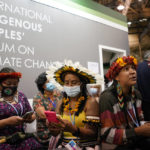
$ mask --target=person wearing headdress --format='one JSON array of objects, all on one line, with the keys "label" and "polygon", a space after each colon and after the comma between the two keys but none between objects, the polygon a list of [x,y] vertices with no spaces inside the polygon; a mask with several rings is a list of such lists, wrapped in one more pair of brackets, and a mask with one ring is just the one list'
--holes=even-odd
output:
[{"label": "person wearing headdress", "polygon": [[137,59],[132,56],[123,56],[114,61],[110,67],[106,75],[107,78],[112,81],[113,79],[113,84],[101,94],[100,99],[100,107],[101,129],[102,150],[134,150],[137,148],[141,150],[145,150],[150,148],[150,145],[148,141],[148,138],[145,138],[150,136],[150,123],[145,123],[143,126],[140,121],[143,121],[143,115],[141,107],[141,98],[142,100],[140,93],[134,87],[135,84],[137,79],[136,77]]},{"label": "person wearing headdress", "polygon": [[[48,149],[49,141],[51,137],[51,134],[46,125],[46,117],[44,112],[47,111],[55,111],[57,103],[57,102],[59,99],[60,94],[59,94],[54,84],[53,84],[48,80],[46,76],[47,76],[46,72],[42,72],[42,73],[38,75],[37,79],[35,81],[36,84],[39,92],[38,93],[33,99],[33,107],[36,113],[36,122],[37,120],[36,127],[37,125],[36,132],[36,136],[38,140],[43,146],[43,150],[46,149],[46,150]],[[57,93],[55,92],[57,91]],[[58,93],[59,95],[58,97]]]},{"label": "person wearing headdress", "polygon": [[28,137],[26,133],[25,135],[24,127],[24,123],[30,123],[35,120],[35,115],[33,114],[27,117],[28,118],[23,118],[23,115],[27,112],[31,111],[32,110],[30,106],[26,96],[21,92],[17,90],[19,82],[20,79],[22,75],[20,72],[16,72],[15,70],[11,68],[5,67],[0,70],[0,149],[3,150],[39,150],[41,146],[38,142],[33,136],[28,134]]},{"label": "person wearing headdress", "polygon": [[142,100],[142,109],[144,114],[144,118],[146,121],[150,121],[150,50],[149,50],[145,52],[144,56],[144,60],[138,64],[137,71],[137,82],[138,88],[141,93],[143,99]]},{"label": "person wearing headdress", "polygon": [[59,63],[55,63],[50,69],[47,73],[48,74],[48,78],[52,79],[53,77],[53,82],[56,82],[57,87],[63,89],[64,93],[63,99],[59,102],[57,106],[56,111],[58,117],[59,123],[49,123],[49,129],[55,136],[61,133],[62,133],[61,144],[63,145],[67,145],[67,143],[73,140],[76,144],[82,148],[89,147],[94,147],[97,143],[97,137],[99,122],[99,109],[98,104],[94,98],[87,95],[86,84],[95,83],[103,84],[103,80],[99,75],[89,71],[89,70],[84,67],[83,67],[77,62],[73,64],[72,61],[65,61],[63,64]]}]

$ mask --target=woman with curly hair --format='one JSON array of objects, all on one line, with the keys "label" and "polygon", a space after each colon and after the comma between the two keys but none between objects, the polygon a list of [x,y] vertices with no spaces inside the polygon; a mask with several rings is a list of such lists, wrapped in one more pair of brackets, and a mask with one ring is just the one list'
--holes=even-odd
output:
[{"label": "woman with curly hair", "polygon": [[38,93],[33,99],[33,107],[36,113],[37,129],[36,136],[38,140],[43,146],[43,150],[46,149],[46,150],[48,149],[49,141],[51,137],[51,134],[46,125],[46,117],[44,112],[47,111],[55,111],[57,103],[60,97],[58,97],[58,92],[56,96],[55,93],[56,89],[54,85],[50,82],[49,81],[46,76],[47,76],[46,72],[44,72],[40,74],[35,81],[36,84],[39,92]]}]

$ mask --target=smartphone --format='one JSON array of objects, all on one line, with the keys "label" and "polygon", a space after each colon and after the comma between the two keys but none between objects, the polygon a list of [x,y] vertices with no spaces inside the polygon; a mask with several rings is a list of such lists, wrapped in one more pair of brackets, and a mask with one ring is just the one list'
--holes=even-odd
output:
[{"label": "smartphone", "polygon": [[46,118],[47,118],[49,122],[52,122],[59,123],[59,121],[56,117],[56,112],[52,111],[45,111]]},{"label": "smartphone", "polygon": [[33,116],[31,115],[35,112],[33,111],[28,111],[30,112],[26,112],[22,117],[24,119],[28,118],[29,116]]}]

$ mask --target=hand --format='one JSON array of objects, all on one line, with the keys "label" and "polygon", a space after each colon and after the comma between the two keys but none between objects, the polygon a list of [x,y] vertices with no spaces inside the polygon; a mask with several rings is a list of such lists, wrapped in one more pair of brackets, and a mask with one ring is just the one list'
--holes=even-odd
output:
[{"label": "hand", "polygon": [[52,134],[52,135],[56,136],[61,132],[65,132],[63,131],[74,133],[76,131],[76,127],[73,125],[72,124],[70,121],[63,119],[62,119],[59,117],[56,118],[59,120],[59,123],[50,122],[48,125],[49,129]]},{"label": "hand", "polygon": [[6,120],[8,120],[8,123],[6,124],[11,125],[14,126],[12,125],[16,126],[22,124],[23,124],[23,118],[22,118],[18,116],[14,116],[10,117]]},{"label": "hand", "polygon": [[62,127],[60,123],[48,122],[48,120],[46,120],[46,123],[49,129],[50,133],[54,136],[56,136],[64,130],[64,128]]},{"label": "hand", "polygon": [[30,123],[34,121],[36,117],[35,118],[35,114],[31,114],[33,115],[27,115],[27,117],[25,118],[23,118],[23,122],[28,123]]},{"label": "hand", "polygon": [[135,131],[137,135],[146,136],[150,137],[150,123],[145,123],[145,124],[139,127],[135,128]]},{"label": "hand", "polygon": [[59,117],[56,118],[60,121],[59,122],[63,128],[64,131],[74,133],[76,131],[76,127],[73,125],[72,124],[70,121],[63,119],[62,119]]},{"label": "hand", "polygon": [[145,121],[144,125],[145,124],[146,124],[150,125],[150,121]]}]

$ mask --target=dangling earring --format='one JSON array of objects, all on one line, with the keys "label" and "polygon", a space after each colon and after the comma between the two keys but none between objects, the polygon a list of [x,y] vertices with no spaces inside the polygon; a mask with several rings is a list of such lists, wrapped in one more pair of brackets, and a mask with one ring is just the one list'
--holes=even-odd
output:
[{"label": "dangling earring", "polygon": [[119,83],[118,81],[117,88],[117,92],[119,104],[120,108],[123,109],[124,105],[123,96],[123,92],[120,84]]},{"label": "dangling earring", "polygon": [[132,98],[131,96],[131,102],[134,103],[135,97],[135,87],[133,85],[131,88],[131,92],[132,96],[131,94]]}]

